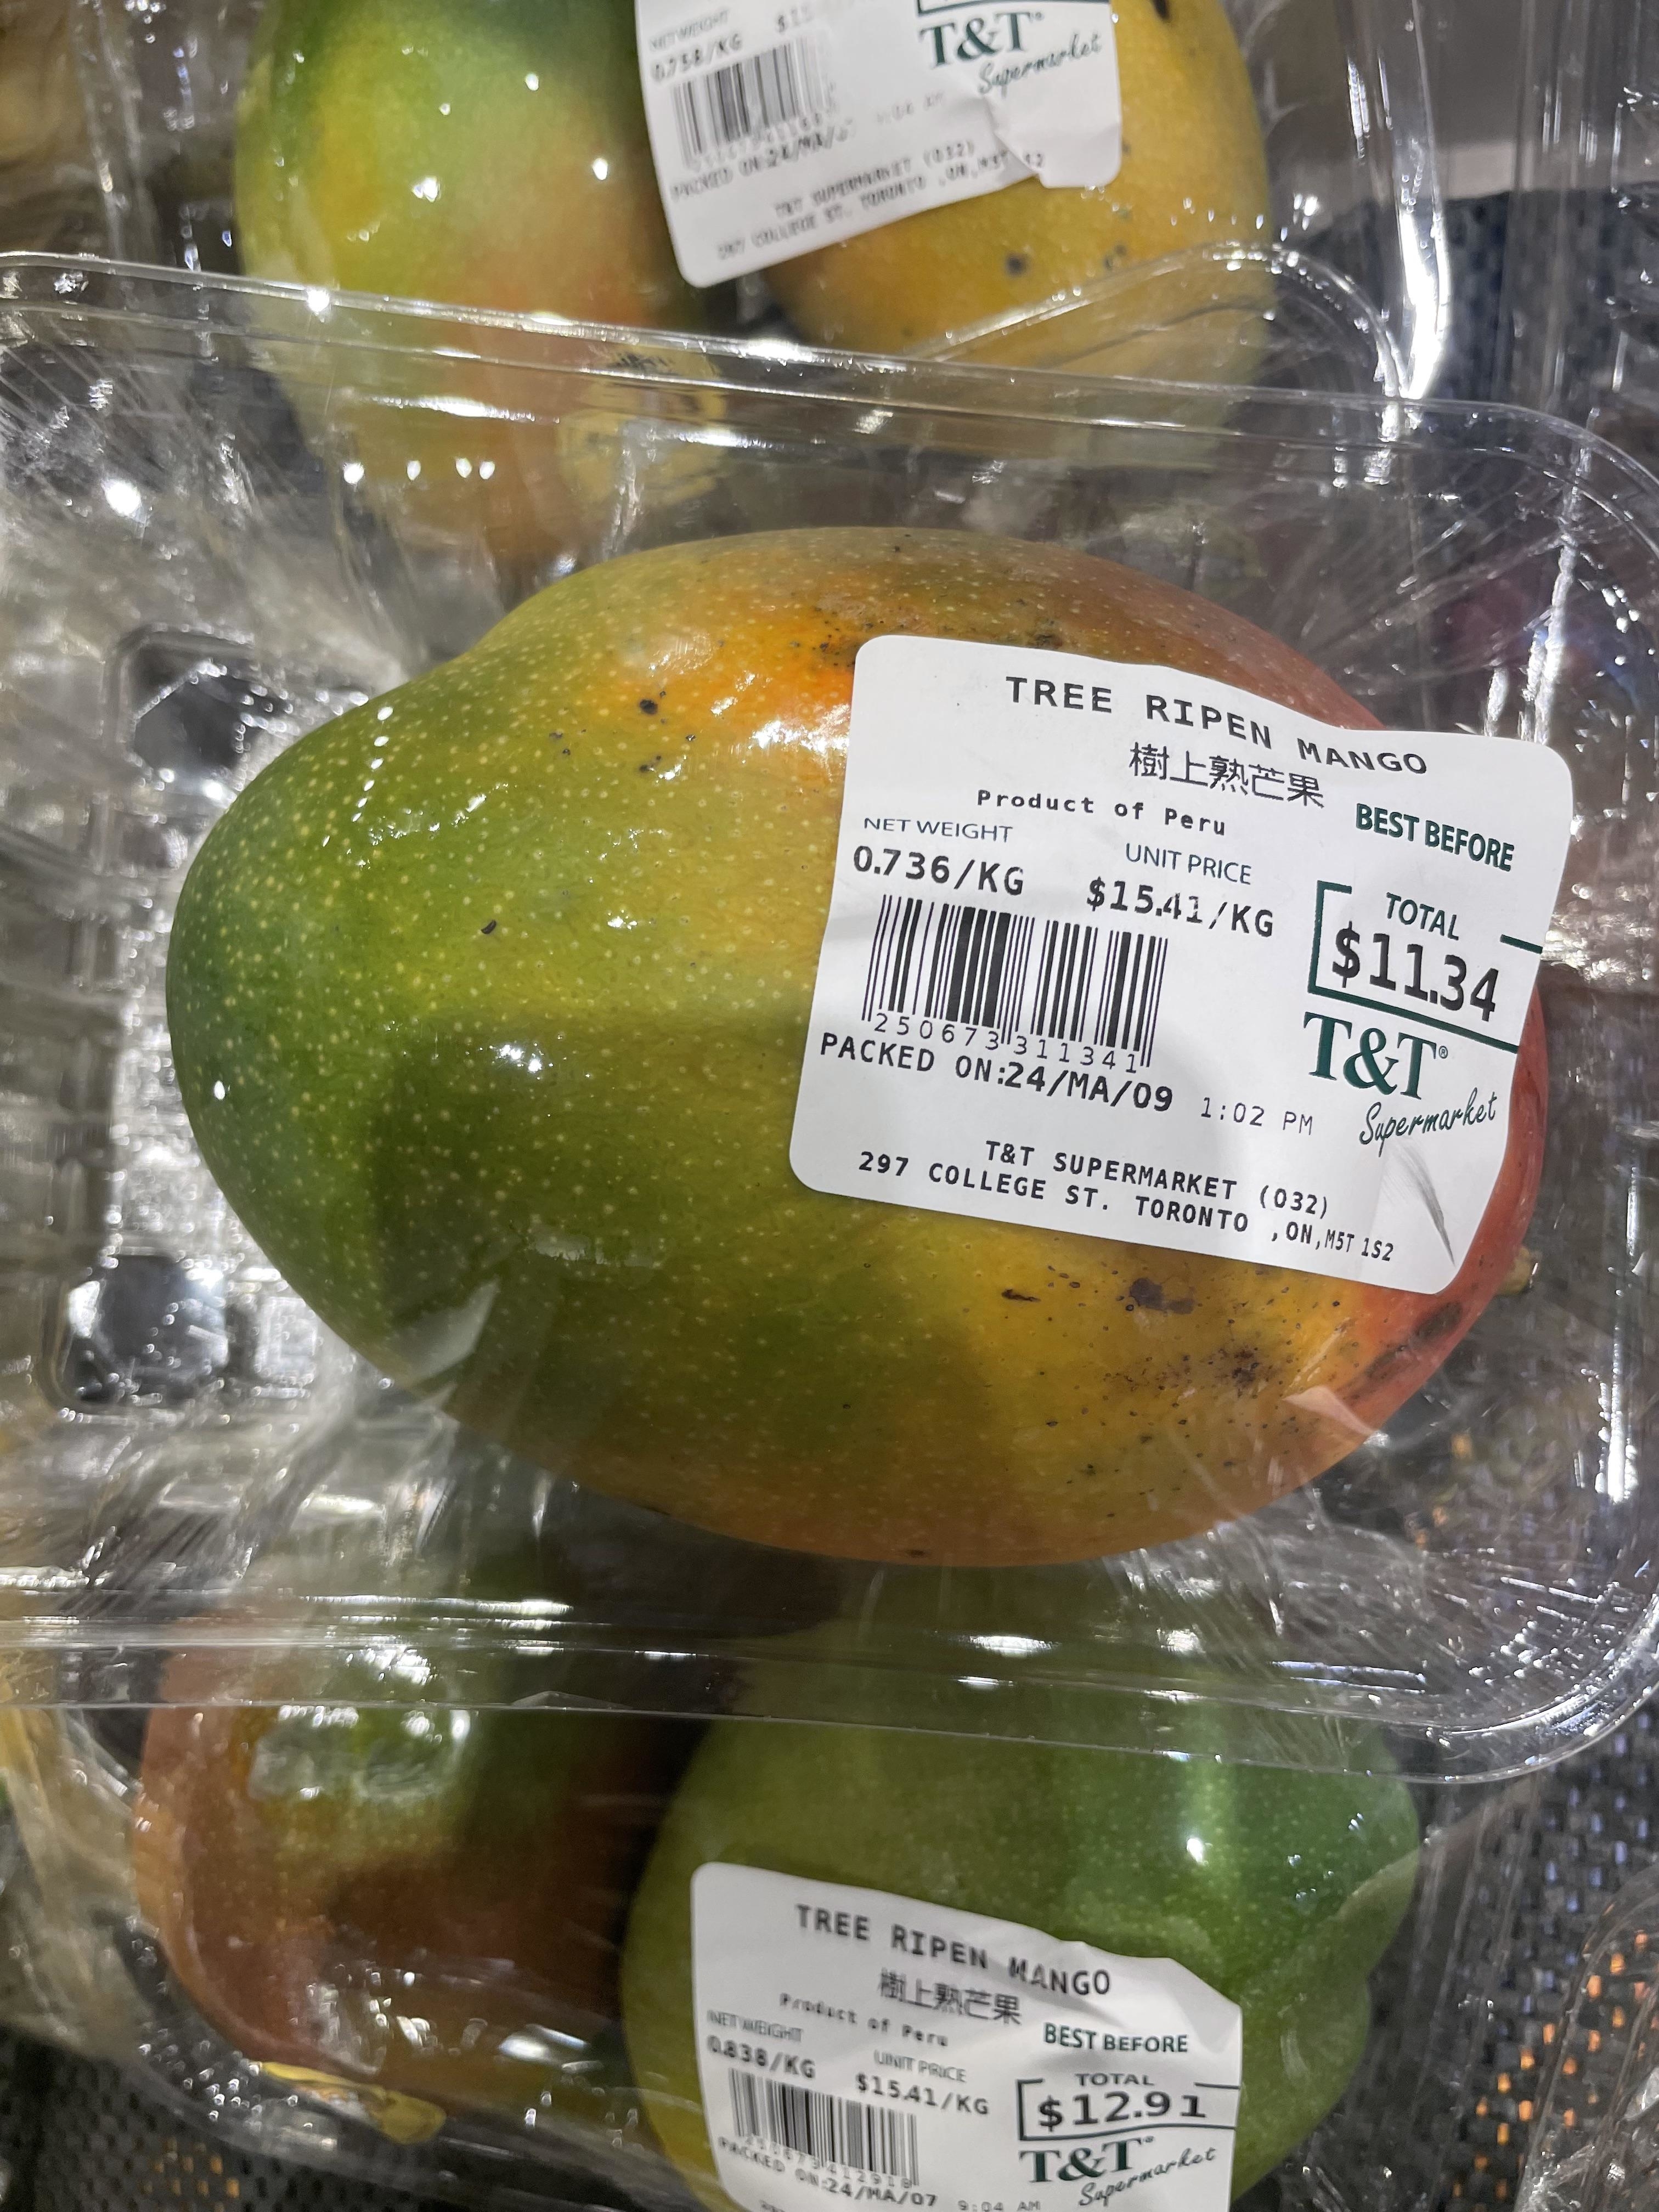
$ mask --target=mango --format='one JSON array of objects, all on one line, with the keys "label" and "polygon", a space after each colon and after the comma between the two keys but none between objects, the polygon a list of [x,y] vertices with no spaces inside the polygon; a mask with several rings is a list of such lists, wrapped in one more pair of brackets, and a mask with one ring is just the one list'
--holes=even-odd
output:
[{"label": "mango", "polygon": [[[1241,2195],[1294,2148],[1340,2097],[1362,2053],[1370,2025],[1367,1977],[1397,1929],[1413,1896],[1419,1829],[1410,1796],[1376,1743],[1375,1773],[1336,1774],[1225,1763],[1226,1713],[1216,1704],[1177,1707],[1170,1731],[1178,1756],[1074,1747],[1096,1718],[1061,1692],[1036,1696],[1036,1724],[1073,1742],[998,1741],[933,1731],[975,1728],[974,1691],[953,1681],[909,1688],[902,1680],[884,1685],[883,1727],[721,1720],[705,1736],[665,1816],[630,1914],[623,1968],[623,2022],[634,2073],[658,2137],[702,2204],[733,2212],[717,2179],[700,2099],[691,1971],[690,1879],[703,1863],[755,1866],[982,1913],[1122,1955],[1174,1959],[1241,2007],[1244,2068],[1231,2188]],[[1330,1749],[1318,1720],[1285,1716],[1285,1751],[1316,1767]],[[836,1632],[800,1644],[833,1651]]]},{"label": "mango", "polygon": [[349,2083],[391,2132],[414,2136],[457,2109],[552,2110],[568,2123],[607,2128],[616,2122],[616,2067],[605,2058],[616,2015],[618,1946],[628,1900],[660,1805],[690,1744],[684,1726],[599,1713],[359,1705],[372,1686],[337,1667],[331,1703],[158,1707],[149,1722],[132,1832],[137,1896],[176,1979],[205,2017],[243,2053],[318,2087]]},{"label": "mango", "polygon": [[[710,319],[709,300],[678,276],[657,191],[640,89],[631,8],[602,0],[273,0],[261,18],[239,106],[234,187],[240,252],[248,274],[290,283],[629,325],[702,330]],[[477,538],[503,569],[530,576],[568,556],[581,539],[580,489],[569,482],[568,447],[582,428],[537,418],[550,387],[490,360],[488,331],[471,334],[483,359],[459,358],[467,336],[449,329],[442,374],[420,356],[377,356],[362,389],[353,391],[336,356],[294,392],[313,441],[344,445],[373,504],[393,511],[407,539],[434,538],[447,554]]]},{"label": "mango", "polygon": [[240,101],[234,198],[242,262],[250,274],[309,284],[624,324],[698,328],[703,305],[678,274],[657,191],[641,97],[631,9],[583,0],[275,0],[264,14]]},{"label": "mango", "polygon": [[[1259,244],[1265,239],[1268,205],[1264,149],[1249,79],[1221,0],[1120,0],[1114,11],[1123,121],[1122,165],[1110,184],[1090,188],[1051,188],[1031,178],[988,195],[929,209],[769,268],[768,280],[800,333],[813,343],[903,353],[1010,311],[1036,305],[1127,265],[1209,243]],[[1229,305],[1249,310],[1258,304],[1252,275],[1193,265],[1193,309],[1206,307],[1212,284]],[[1197,374],[1187,334],[1176,327],[1166,356],[1149,349],[1133,373],[1182,376]]]},{"label": "mango", "polygon": [[908,631],[1164,663],[1219,678],[1339,724],[1367,719],[1326,676],[1271,636],[1181,590],[1063,548],[947,532],[793,531],[668,547],[578,572],[524,604],[466,654],[304,738],[245,789],[207,839],[184,884],[173,933],[167,994],[179,1082],[203,1155],[253,1237],[332,1327],[385,1370],[516,1450],[587,1484],[720,1532],[804,1551],[924,1564],[1039,1564],[1130,1550],[1213,1528],[1317,1475],[1407,1399],[1456,1344],[1503,1280],[1531,1212],[1542,1150],[1544,1047],[1535,1006],[1519,1059],[1505,1164],[1463,1269],[1438,1296],[810,1192],[790,1173],[788,1144],[833,866],[854,654],[868,637]]}]

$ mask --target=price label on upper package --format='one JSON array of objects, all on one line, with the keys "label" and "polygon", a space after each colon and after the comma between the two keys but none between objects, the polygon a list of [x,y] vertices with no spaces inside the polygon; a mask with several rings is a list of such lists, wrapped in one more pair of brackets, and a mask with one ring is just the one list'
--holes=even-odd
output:
[{"label": "price label on upper package", "polygon": [[957,9],[941,0],[719,0],[700,9],[684,0],[636,0],[637,44],[654,166],[678,262],[689,283],[708,286],[878,227],[919,209],[975,197],[1034,175],[1050,186],[1109,183],[1121,162],[1121,117],[1111,0],[1042,0],[1042,4]]},{"label": "price label on upper package", "polygon": [[746,2212],[819,2212],[827,2200],[927,2207],[1040,2206],[1043,2212],[1073,2212],[1126,2197],[1144,2212],[1224,2212],[1229,2200],[1242,2057],[1240,2009],[1174,1961],[1118,1956],[1020,1925],[875,1891],[717,1863],[701,1867],[692,1881],[694,1985],[700,2080],[709,2138],[722,2188]]},{"label": "price label on upper package", "polygon": [[880,637],[858,654],[836,873],[791,1145],[795,1175],[821,1191],[1291,1267],[1428,1294],[1444,1289],[1462,1266],[1504,1163],[1517,1054],[1565,856],[1572,801],[1566,763],[1542,746],[1464,734],[1363,732],[1325,725],[1228,685],[1160,667],[933,638]]}]

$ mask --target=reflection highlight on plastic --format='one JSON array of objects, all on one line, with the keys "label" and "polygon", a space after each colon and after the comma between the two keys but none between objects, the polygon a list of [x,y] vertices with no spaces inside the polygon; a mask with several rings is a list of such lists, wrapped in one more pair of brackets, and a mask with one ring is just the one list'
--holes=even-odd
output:
[{"label": "reflection highlight on plastic", "polygon": [[1653,1300],[1655,1203],[1659,1195],[1659,1123],[1633,1123],[1620,1133],[1619,1171],[1623,1196],[1621,1263],[1615,1274],[1615,1299],[1610,1373],[1603,1393],[1609,1438],[1597,1485],[1610,1499],[1625,1503],[1636,1492],[1640,1476],[1639,1395],[1637,1375],[1649,1375],[1655,1348]]}]

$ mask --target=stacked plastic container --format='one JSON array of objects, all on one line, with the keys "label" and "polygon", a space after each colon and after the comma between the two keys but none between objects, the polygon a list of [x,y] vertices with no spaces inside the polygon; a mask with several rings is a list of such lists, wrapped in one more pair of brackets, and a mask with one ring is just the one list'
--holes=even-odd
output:
[{"label": "stacked plastic container", "polygon": [[[1571,420],[1435,400],[1452,325],[1428,58],[1434,23],[1404,7],[1242,6],[1271,212],[1249,242],[1133,261],[1054,298],[963,314],[902,360],[804,345],[746,278],[696,337],[215,273],[238,252],[229,181],[251,15],[88,0],[76,21],[111,249],[129,258],[0,260],[0,1759],[8,1784],[9,2024],[116,2059],[225,2140],[466,2204],[1261,2203],[1406,2212],[1452,2189],[1460,2098],[1479,2061],[1534,1847],[1539,1772],[1618,1726],[1653,1684],[1659,483]],[[1153,637],[1231,641],[1158,708],[1200,740],[1148,735],[1092,788],[1065,957],[1175,1009],[1204,969],[1267,977],[1221,1044],[1083,978],[1062,1014],[944,949],[944,981],[880,965],[891,931],[951,928],[965,841],[897,801],[835,816],[802,867],[791,843],[810,773],[734,876],[693,795],[726,694],[681,704],[721,624],[842,684],[995,567],[1000,678],[1106,714],[1165,654],[1074,610],[1153,587]],[[599,821],[500,878],[464,873],[467,976],[565,902],[593,922],[515,971],[464,1048],[423,1034],[385,1096],[398,1145],[295,1085],[252,1141],[214,1134],[305,1032],[214,949],[263,909],[311,932],[337,896],[347,1008],[331,1033],[370,1057],[392,963],[300,805],[280,854],[181,927],[168,1005],[174,908],[210,829],[309,732],[347,714],[363,737],[354,823],[420,882],[481,807],[563,773],[615,703],[496,693],[498,727],[533,745],[495,798],[449,790],[478,726],[442,671],[544,586],[598,638],[617,577],[664,578],[615,647],[630,721],[623,796],[595,765],[572,821]],[[906,1204],[838,1189],[825,1165],[859,1091],[810,1091],[812,1058],[932,1077]],[[1182,1376],[1159,1387],[1166,1446],[1103,1425],[1112,1463],[1061,1464],[1047,1435],[1100,1382],[1099,1340]],[[918,599],[835,627],[868,577],[792,583],[803,525],[945,565]],[[1267,1163],[1317,1139],[1322,1091],[1364,1094],[1379,1168],[1355,1228],[1318,1177]],[[494,1190],[483,1257],[444,1224],[478,1156],[457,1129],[505,1112],[516,1134],[483,1139],[512,1185],[568,1124],[600,1164],[550,1183]],[[436,1222],[438,1283],[378,1335],[333,1279],[364,1233],[412,1274]],[[1053,764],[968,809],[994,861],[1028,823],[1081,799]],[[673,1018],[630,981],[628,946],[715,926]],[[1232,855],[1284,814],[1289,903]],[[1170,1168],[1158,1117],[1225,1125],[1213,1160]],[[739,798],[796,739],[787,702],[737,761]],[[1123,1238],[1039,1206],[1117,1207],[1146,1241],[1120,1282]],[[1471,886],[1462,909],[1423,896],[1412,846]],[[439,700],[428,806],[398,775]],[[1235,1199],[1239,1259],[1215,1258],[1199,1207]],[[853,1145],[846,1177],[911,1169],[897,1144]],[[1578,2154],[1547,2124],[1531,2187]],[[1407,1228],[1446,1257],[1391,1278]],[[826,1018],[850,945],[864,1002]],[[1121,1403],[1158,1397],[1137,1368],[1113,1373]]]},{"label": "stacked plastic container", "polygon": [[[1651,261],[1654,96],[1659,87],[1652,9],[1535,0],[1523,12],[1515,164],[1493,388],[1498,395],[1583,424],[1650,468],[1656,459]],[[1549,1969],[1518,1977],[1536,1996],[1519,2053],[1527,2072],[1504,2079],[1497,2104],[1522,2091],[1530,2142],[1518,2197],[1528,2207],[1648,2206],[1659,2199],[1652,2136],[1652,1979],[1648,1964],[1654,1879],[1644,1823],[1651,1785],[1645,1735],[1618,1739],[1559,1785],[1540,1851]],[[1637,980],[1644,995],[1652,993],[1651,973]]]}]

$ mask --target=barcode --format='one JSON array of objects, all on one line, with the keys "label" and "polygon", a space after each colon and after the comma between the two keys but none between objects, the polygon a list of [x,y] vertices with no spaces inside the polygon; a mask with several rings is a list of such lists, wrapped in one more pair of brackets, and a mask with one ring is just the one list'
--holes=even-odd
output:
[{"label": "barcode", "polygon": [[890,2112],[866,2104],[764,2079],[733,2068],[728,2071],[735,2132],[741,2136],[770,2142],[791,2152],[914,2185],[918,2179],[915,2116]]},{"label": "barcode", "polygon": [[816,46],[811,40],[800,39],[782,43],[675,85],[672,92],[684,161],[690,164],[714,149],[727,148],[757,138],[778,124],[799,121],[823,105]]},{"label": "barcode", "polygon": [[898,895],[883,896],[869,957],[863,1012],[866,1021],[880,1010],[1132,1051],[1146,1064],[1152,1055],[1168,951],[1164,937]]}]

